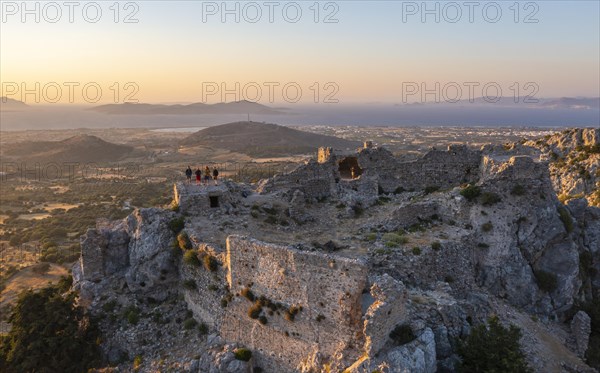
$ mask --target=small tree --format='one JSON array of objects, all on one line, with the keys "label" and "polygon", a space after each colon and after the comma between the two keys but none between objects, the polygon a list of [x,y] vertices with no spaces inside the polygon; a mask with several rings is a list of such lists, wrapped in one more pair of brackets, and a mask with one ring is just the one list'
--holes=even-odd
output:
[{"label": "small tree", "polygon": [[499,372],[528,373],[533,372],[526,362],[525,356],[520,348],[520,344],[521,332],[519,328],[513,325],[509,327],[504,327],[499,321],[498,317],[494,316],[489,319],[487,324],[482,324],[473,328],[470,335],[464,341],[459,341],[458,352],[463,361],[457,367],[459,372],[467,373],[490,372]]},{"label": "small tree", "polygon": [[467,187],[463,188],[459,193],[469,201],[472,201],[476,199],[481,193],[480,187],[472,185],[468,185]]}]

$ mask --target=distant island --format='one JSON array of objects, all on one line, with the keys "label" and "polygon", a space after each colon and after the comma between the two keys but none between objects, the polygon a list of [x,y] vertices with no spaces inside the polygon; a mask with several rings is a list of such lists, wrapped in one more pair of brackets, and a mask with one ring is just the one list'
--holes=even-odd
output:
[{"label": "distant island", "polygon": [[157,114],[176,115],[226,114],[261,114],[265,115],[278,114],[285,114],[285,112],[257,103],[244,100],[227,103],[208,104],[200,103],[195,103],[186,105],[178,104],[171,105],[157,104],[134,103],[112,104],[103,105],[87,109],[89,110],[107,114],[126,115],[153,115]]}]

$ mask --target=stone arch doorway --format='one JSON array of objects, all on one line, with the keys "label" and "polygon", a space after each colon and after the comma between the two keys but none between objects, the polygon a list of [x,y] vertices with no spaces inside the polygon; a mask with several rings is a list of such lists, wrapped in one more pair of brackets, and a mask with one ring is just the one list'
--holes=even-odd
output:
[{"label": "stone arch doorway", "polygon": [[347,157],[338,162],[338,170],[342,179],[353,179],[353,174],[352,170],[354,169],[354,178],[359,177],[362,173],[363,170],[359,166],[357,157]]}]

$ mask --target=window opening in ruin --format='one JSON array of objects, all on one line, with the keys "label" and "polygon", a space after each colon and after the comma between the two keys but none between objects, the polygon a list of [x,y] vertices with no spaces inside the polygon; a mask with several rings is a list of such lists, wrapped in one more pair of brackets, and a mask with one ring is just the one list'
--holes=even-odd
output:
[{"label": "window opening in ruin", "polygon": [[209,197],[210,203],[210,207],[213,208],[218,208],[219,206],[219,197],[217,196],[211,196]]},{"label": "window opening in ruin", "polygon": [[362,170],[359,165],[357,157],[346,157],[338,163],[338,168],[340,175],[342,179],[349,179],[358,178],[362,174]]}]

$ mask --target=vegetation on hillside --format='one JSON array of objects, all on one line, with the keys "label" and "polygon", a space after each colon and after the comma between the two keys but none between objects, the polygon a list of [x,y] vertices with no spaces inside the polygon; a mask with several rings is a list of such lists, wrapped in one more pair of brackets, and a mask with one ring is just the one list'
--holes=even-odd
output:
[{"label": "vegetation on hillside", "polygon": [[83,309],[76,304],[76,294],[70,291],[71,278],[64,278],[56,285],[52,285],[35,292],[29,290],[20,294],[9,318],[12,327],[8,335],[0,337],[0,371],[7,372],[84,372],[100,363],[100,352],[97,344],[98,332],[94,321],[85,315]]},{"label": "vegetation on hillside", "polygon": [[497,317],[491,317],[487,324],[483,324],[473,327],[470,335],[465,339],[459,342],[458,348],[458,352],[462,360],[458,367],[458,371],[464,373],[495,372],[528,373],[533,372],[526,362],[525,356],[521,350],[520,345],[521,332],[519,328],[513,325],[506,327],[502,325]]}]

